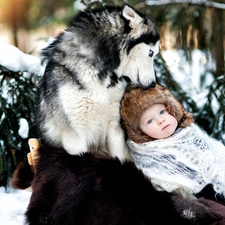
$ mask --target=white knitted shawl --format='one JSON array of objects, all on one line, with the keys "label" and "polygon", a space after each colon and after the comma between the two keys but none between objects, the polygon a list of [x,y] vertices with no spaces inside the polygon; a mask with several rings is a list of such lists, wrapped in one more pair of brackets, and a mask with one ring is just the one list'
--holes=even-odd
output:
[{"label": "white knitted shawl", "polygon": [[218,141],[210,137],[203,131],[194,124],[189,127],[184,128],[179,132],[166,139],[162,139],[140,144],[135,143],[128,139],[128,145],[135,164],[151,181],[157,190],[165,190],[168,192],[175,192],[183,195],[184,196],[192,196],[202,190],[207,184],[212,183],[216,192],[225,195],[225,146]]}]

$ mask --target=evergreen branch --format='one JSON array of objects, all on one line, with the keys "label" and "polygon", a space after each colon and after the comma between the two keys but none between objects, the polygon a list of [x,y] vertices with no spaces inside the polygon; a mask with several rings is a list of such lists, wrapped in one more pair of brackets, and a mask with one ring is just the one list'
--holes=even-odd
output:
[{"label": "evergreen branch", "polygon": [[157,1],[153,0],[146,0],[146,5],[150,6],[154,5],[158,5],[175,4],[186,4],[201,5],[205,5],[207,7],[211,7],[221,9],[225,9],[225,4],[211,1],[207,1],[191,0],[161,0]]}]

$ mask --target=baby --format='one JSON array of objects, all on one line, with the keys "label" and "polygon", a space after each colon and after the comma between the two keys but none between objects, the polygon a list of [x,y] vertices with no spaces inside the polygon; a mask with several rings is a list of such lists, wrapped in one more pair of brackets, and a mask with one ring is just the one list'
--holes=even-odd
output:
[{"label": "baby", "polygon": [[[156,189],[160,191],[165,191],[178,194],[187,197],[193,198],[208,185],[212,185],[215,193],[215,199],[219,199],[224,201],[225,191],[225,147],[223,144],[209,136],[194,123],[193,115],[185,110],[183,106],[179,103],[168,89],[158,84],[155,88],[144,89],[131,85],[127,89],[121,102],[121,110],[120,108],[122,126],[126,132],[128,139],[127,143],[133,160],[137,167],[142,170],[145,176],[149,178]],[[223,216],[225,219],[225,206],[218,204],[223,210]]]}]

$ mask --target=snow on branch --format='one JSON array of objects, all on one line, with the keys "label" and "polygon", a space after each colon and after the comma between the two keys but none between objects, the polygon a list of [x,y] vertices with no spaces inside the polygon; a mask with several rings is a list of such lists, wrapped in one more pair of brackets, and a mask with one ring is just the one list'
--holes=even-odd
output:
[{"label": "snow on branch", "polygon": [[212,1],[206,1],[202,0],[204,1],[196,0],[146,0],[146,5],[158,5],[175,4],[186,4],[184,3],[199,5],[205,5],[207,7],[212,7],[220,9],[225,9],[225,4],[221,3],[219,3]]},{"label": "snow on branch", "polygon": [[32,55],[26,54],[21,51],[16,47],[12,45],[4,44],[0,44],[0,65],[4,66],[6,68],[15,72],[26,72],[33,73],[41,76],[44,72],[44,66],[41,65],[41,60],[37,57]]}]

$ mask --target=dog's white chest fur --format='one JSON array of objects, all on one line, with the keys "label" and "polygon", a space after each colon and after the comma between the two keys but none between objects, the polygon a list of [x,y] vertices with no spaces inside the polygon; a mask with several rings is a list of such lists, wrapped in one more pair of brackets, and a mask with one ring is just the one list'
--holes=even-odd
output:
[{"label": "dog's white chest fur", "polygon": [[124,142],[124,134],[120,127],[119,106],[123,91],[125,87],[124,84],[120,84],[111,89],[107,89],[103,86],[95,84],[95,91],[85,90],[80,90],[71,83],[67,83],[59,88],[58,95],[59,104],[61,105],[59,108],[60,112],[58,117],[48,118],[46,125],[47,130],[53,132],[48,132],[49,137],[53,140],[60,141],[59,143],[53,143],[62,145],[70,154],[79,154],[90,151],[100,150],[114,157],[117,156],[122,160],[127,157],[127,148]]}]

